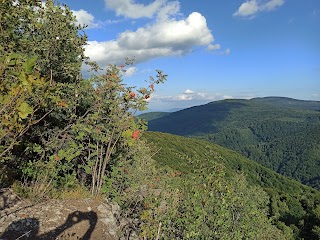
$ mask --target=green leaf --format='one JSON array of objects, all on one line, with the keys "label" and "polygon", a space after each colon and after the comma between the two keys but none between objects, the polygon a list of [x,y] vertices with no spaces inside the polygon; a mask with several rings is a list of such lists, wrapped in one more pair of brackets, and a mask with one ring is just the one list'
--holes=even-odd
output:
[{"label": "green leaf", "polygon": [[17,108],[19,112],[18,113],[20,118],[23,119],[27,118],[28,115],[32,113],[33,109],[28,103],[24,102]]},{"label": "green leaf", "polygon": [[33,71],[35,64],[37,60],[37,56],[33,56],[35,57],[29,58],[22,64],[22,66],[24,70],[27,74],[31,74]]},{"label": "green leaf", "polygon": [[19,76],[19,79],[24,86],[28,86],[29,84],[27,80],[27,76],[26,76],[25,72],[21,72]]},{"label": "green leaf", "polygon": [[15,66],[16,64],[16,60],[11,60],[8,62],[8,66]]}]

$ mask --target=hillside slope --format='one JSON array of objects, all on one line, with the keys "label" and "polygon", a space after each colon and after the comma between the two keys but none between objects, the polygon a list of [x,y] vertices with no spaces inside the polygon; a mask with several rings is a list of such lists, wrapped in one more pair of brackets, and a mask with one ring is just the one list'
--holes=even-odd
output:
[{"label": "hillside slope", "polygon": [[320,102],[310,101],[302,101],[293,99],[269,97],[271,98],[259,98],[248,100],[226,100],[208,103],[208,104],[194,107],[180,111],[149,121],[149,130],[164,132],[185,136],[201,138],[208,141],[217,143],[223,146],[234,150],[251,159],[256,161],[273,170],[286,176],[288,176],[314,187],[320,189]]},{"label": "hillside slope", "polygon": [[139,118],[143,119],[147,121],[150,121],[158,118],[163,117],[170,114],[169,112],[150,112],[148,113],[144,113],[137,116]]},{"label": "hillside slope", "polygon": [[320,203],[320,193],[316,190],[293,180],[287,178],[253,161],[248,159],[233,151],[212,143],[196,139],[181,137],[169,134],[154,132],[148,132],[143,135],[156,153],[154,157],[161,166],[168,166],[180,172],[186,176],[200,170],[205,174],[210,174],[211,168],[215,163],[223,164],[226,177],[232,179],[239,173],[244,174],[248,182],[252,185],[260,186],[268,193],[270,198],[269,213],[275,224],[280,228],[284,224],[291,227],[295,232],[297,240],[305,236],[308,239],[318,239],[311,230],[319,223],[314,215],[315,209]]}]

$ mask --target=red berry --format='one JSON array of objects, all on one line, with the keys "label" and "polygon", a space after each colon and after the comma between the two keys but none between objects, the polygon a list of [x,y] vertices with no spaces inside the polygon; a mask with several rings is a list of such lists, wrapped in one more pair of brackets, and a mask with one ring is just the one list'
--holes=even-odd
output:
[{"label": "red berry", "polygon": [[130,92],[130,97],[133,98],[137,95],[133,92]]},{"label": "red berry", "polygon": [[136,140],[138,140],[140,131],[141,130],[137,130],[132,133],[132,138]]}]

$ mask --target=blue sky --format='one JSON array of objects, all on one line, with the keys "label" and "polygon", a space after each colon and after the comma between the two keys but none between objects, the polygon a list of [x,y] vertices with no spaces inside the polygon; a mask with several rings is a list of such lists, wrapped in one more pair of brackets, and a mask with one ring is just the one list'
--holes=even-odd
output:
[{"label": "blue sky", "polygon": [[160,69],[168,75],[168,82],[158,87],[149,102],[150,110],[165,110],[177,108],[184,108],[226,98],[248,98],[270,96],[281,96],[309,100],[320,100],[320,0],[234,0],[230,1],[214,0],[183,1],[175,0],[97,0],[93,1],[83,0],[61,0],[61,3],[66,3],[74,12],[79,22],[89,25],[86,31],[89,38],[86,54],[103,67],[110,63],[121,64],[125,57],[135,57],[137,63],[128,69],[125,84],[136,86],[142,86],[150,75],[155,75],[155,70]]}]

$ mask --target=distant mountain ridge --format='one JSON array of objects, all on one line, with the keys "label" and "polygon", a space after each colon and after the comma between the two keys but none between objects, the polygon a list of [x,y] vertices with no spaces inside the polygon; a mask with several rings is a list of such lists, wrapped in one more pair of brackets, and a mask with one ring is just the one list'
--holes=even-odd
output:
[{"label": "distant mountain ridge", "polygon": [[320,188],[320,102],[316,101],[306,101],[288,98],[278,97],[269,97],[265,98],[256,98],[248,100],[238,99],[223,100],[189,108],[176,112],[163,115],[149,121],[149,130],[156,131],[165,132],[183,136],[194,137],[217,143],[223,146],[234,150],[249,158],[254,160],[282,174],[296,179],[313,187]]},{"label": "distant mountain ridge", "polygon": [[139,118],[143,119],[147,121],[149,121],[165,116],[170,114],[170,112],[151,112],[147,113],[144,113],[137,116]]},{"label": "distant mountain ridge", "polygon": [[264,97],[262,98],[256,98],[250,99],[257,102],[259,102],[260,101],[264,103],[268,103],[274,105],[296,109],[313,110],[320,111],[320,101],[303,100],[299,100],[291,98],[283,97]]}]

